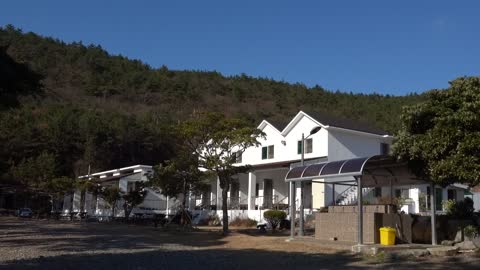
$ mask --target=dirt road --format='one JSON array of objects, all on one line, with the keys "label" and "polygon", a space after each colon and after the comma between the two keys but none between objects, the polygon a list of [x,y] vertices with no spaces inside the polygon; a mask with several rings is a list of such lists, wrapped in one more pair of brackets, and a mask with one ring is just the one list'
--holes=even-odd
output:
[{"label": "dirt road", "polygon": [[15,218],[0,218],[0,269],[80,269],[84,270],[103,269],[262,269],[270,270],[279,269],[345,269],[368,268],[409,269],[421,267],[427,269],[477,269],[480,259],[463,257],[416,259],[379,264],[374,260],[331,249],[327,249],[308,243],[285,243],[287,236],[278,236],[251,234],[240,231],[233,231],[229,236],[223,237],[219,231],[205,230],[190,232],[167,232],[150,227],[116,224],[77,223],[30,220],[22,220]]}]

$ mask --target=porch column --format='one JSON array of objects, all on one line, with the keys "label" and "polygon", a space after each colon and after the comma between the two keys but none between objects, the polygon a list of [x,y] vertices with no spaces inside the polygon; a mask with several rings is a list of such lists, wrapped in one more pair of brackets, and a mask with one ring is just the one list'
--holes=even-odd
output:
[{"label": "porch column", "polygon": [[247,193],[248,199],[247,198],[248,205],[248,210],[255,210],[255,200],[256,182],[256,174],[252,172],[249,172],[248,177],[248,195]]},{"label": "porch column", "polygon": [[389,179],[390,195],[390,204],[393,204],[393,187],[392,180],[390,177]]},{"label": "porch column", "polygon": [[433,183],[430,185],[431,193],[430,191],[431,209],[431,227],[432,245],[437,245],[436,228],[436,202],[435,193],[436,193],[435,189],[435,185]]},{"label": "porch column", "polygon": [[358,212],[358,245],[363,245],[363,202],[361,176],[357,176],[356,178],[357,182],[357,190],[358,196],[357,194]]},{"label": "porch column", "polygon": [[332,201],[334,202],[331,204],[335,206],[336,205],[335,194],[335,184],[332,184]]},{"label": "porch column", "polygon": [[165,213],[167,218],[168,218],[169,212],[169,197],[167,194],[166,199],[166,209]]},{"label": "porch column", "polygon": [[72,210],[75,212],[79,212],[81,208],[81,191],[76,189],[73,195],[73,205]]},{"label": "porch column", "polygon": [[221,193],[220,182],[218,177],[217,175],[216,186],[217,186],[216,191],[216,211],[221,210],[222,204],[222,197]]},{"label": "porch column", "polygon": [[289,189],[290,187],[289,194],[289,202],[290,222],[290,228],[291,226],[290,233],[290,239],[293,239],[295,235],[295,207],[296,209],[295,202],[295,182],[291,181],[289,183]]}]

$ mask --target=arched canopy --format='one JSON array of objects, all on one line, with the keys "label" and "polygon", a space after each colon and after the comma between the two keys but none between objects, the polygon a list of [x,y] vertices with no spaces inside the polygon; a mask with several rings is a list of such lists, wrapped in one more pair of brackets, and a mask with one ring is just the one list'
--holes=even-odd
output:
[{"label": "arched canopy", "polygon": [[310,181],[327,183],[354,182],[356,177],[362,177],[362,185],[365,187],[370,187],[392,185],[403,185],[427,183],[427,181],[416,178],[408,169],[406,163],[399,162],[392,158],[387,156],[375,155],[377,156],[364,157],[306,165],[292,168],[286,175],[285,181]]}]

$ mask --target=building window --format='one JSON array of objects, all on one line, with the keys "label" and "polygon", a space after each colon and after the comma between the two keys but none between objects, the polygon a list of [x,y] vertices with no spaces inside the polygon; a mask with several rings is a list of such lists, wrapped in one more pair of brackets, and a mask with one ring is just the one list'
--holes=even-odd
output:
[{"label": "building window", "polygon": [[127,182],[127,192],[131,192],[135,190],[135,182]]},{"label": "building window", "polygon": [[266,146],[262,147],[262,159],[273,159],[274,157],[274,145],[269,145],[271,146]]},{"label": "building window", "polygon": [[234,153],[234,157],[235,163],[242,163],[242,152],[240,151],[238,151]]},{"label": "building window", "polygon": [[426,202],[427,208],[427,210],[431,210],[431,198],[430,200],[431,192],[430,187],[427,187],[427,199],[426,197],[427,203]]},{"label": "building window", "polygon": [[269,159],[273,159],[274,157],[274,146],[272,145],[270,146],[268,146],[268,157]]},{"label": "building window", "polygon": [[448,189],[447,194],[448,200],[450,200],[457,201],[457,197],[456,190],[452,189]]},{"label": "building window", "polygon": [[442,188],[437,188],[435,189],[436,205],[436,209],[437,211],[441,211],[443,208],[442,204],[443,200],[443,192]]},{"label": "building window", "polygon": [[382,188],[380,187],[375,187],[374,192],[374,196],[377,198],[382,197]]},{"label": "building window", "polygon": [[259,183],[256,183],[255,190],[255,197],[258,197],[259,195]]},{"label": "building window", "polygon": [[386,143],[381,143],[380,146],[380,154],[383,155],[389,155],[390,151],[390,145]]},{"label": "building window", "polygon": [[[312,138],[310,138],[305,140],[305,153],[312,153],[313,151],[313,142]],[[302,142],[300,139],[297,143],[297,154],[301,154],[302,148]]]},{"label": "building window", "polygon": [[395,197],[398,198],[409,198],[409,189],[396,189],[395,192]]}]

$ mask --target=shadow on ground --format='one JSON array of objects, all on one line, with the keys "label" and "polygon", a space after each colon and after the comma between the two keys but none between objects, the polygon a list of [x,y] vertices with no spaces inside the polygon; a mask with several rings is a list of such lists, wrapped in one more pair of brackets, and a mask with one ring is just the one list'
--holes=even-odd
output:
[{"label": "shadow on ground", "polygon": [[39,248],[51,251],[72,252],[82,252],[95,250],[124,249],[132,250],[139,249],[157,248],[164,245],[199,247],[219,246],[225,242],[221,239],[225,237],[220,232],[198,231],[187,232],[181,231],[165,231],[151,227],[139,226],[132,226],[123,224],[73,223],[63,223],[64,226],[57,226],[58,223],[50,222],[46,223],[33,220],[29,220],[21,223],[10,223],[10,226],[5,226],[5,228],[16,228],[5,234],[0,236],[0,247],[9,248],[22,247],[26,246]]},{"label": "shadow on ground", "polygon": [[71,270],[78,269],[190,269],[305,269],[354,269],[359,267],[348,265],[358,260],[351,255],[338,253],[334,254],[322,254],[316,255],[312,254],[277,252],[254,250],[236,250],[209,249],[205,250],[185,250],[135,252],[124,254],[67,255],[8,262],[0,265],[0,269],[67,269]]}]

